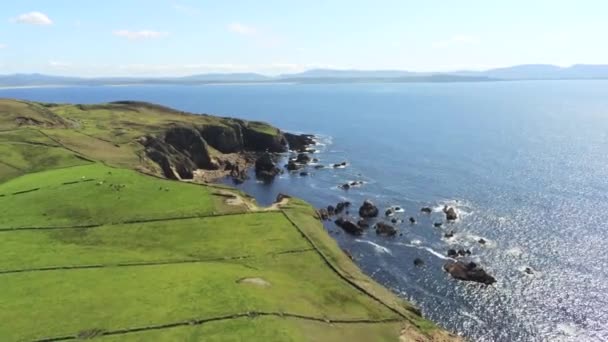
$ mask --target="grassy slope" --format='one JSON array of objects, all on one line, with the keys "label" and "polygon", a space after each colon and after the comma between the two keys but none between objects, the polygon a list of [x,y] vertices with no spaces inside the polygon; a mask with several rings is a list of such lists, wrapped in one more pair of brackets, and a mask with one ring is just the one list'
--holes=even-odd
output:
[{"label": "grassy slope", "polygon": [[[133,140],[147,131],[159,130],[173,120],[199,120],[222,125],[222,119],[207,116],[193,117],[152,106],[138,105],[133,108],[120,105],[83,107],[73,106],[52,106],[0,100],[0,153],[0,177],[0,248],[4,256],[0,262],[0,339],[4,341],[65,337],[71,338],[91,336],[111,340],[253,340],[268,341],[339,340],[347,338],[354,341],[397,340],[404,325],[420,340],[443,339],[443,333],[414,313],[409,306],[362,274],[323,230],[309,205],[293,199],[287,207],[268,211],[251,211],[251,205],[227,202],[225,187],[206,186],[163,180],[130,170],[139,166],[138,145]],[[30,116],[38,125],[15,126],[15,117]],[[266,286],[238,282],[244,278],[259,278],[270,284]],[[253,124],[261,130],[272,130],[262,124]],[[246,196],[233,192],[247,202]]]}]

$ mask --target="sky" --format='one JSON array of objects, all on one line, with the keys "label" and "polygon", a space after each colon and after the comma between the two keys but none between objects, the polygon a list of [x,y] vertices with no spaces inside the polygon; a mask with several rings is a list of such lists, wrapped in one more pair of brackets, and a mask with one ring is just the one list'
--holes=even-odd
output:
[{"label": "sky", "polygon": [[256,72],[271,75],[296,72],[317,68],[429,71],[478,70],[521,64],[542,63],[566,66],[573,64],[608,64],[608,0],[511,0],[507,1],[469,0],[452,1],[448,0],[255,0],[196,1],[190,0],[21,0],[3,2],[0,6],[0,74],[29,73],[82,76],[175,76],[214,72]]}]

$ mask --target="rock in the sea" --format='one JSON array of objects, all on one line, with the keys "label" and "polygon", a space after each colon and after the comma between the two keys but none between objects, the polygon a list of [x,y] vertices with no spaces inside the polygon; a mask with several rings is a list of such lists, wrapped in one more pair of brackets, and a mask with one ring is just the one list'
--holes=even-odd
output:
[{"label": "rock in the sea", "polygon": [[433,225],[438,228],[442,226],[444,224],[440,222],[435,222]]},{"label": "rock in the sea", "polygon": [[459,249],[458,252],[458,256],[462,256],[462,257],[466,256],[471,255],[471,251],[469,249],[465,250],[463,249]]},{"label": "rock in the sea", "polygon": [[424,265],[424,261],[423,260],[419,258],[415,258],[413,262],[415,266],[418,266],[419,267]]},{"label": "rock in the sea", "polygon": [[416,222],[415,218],[414,217],[410,217],[409,220],[411,224],[415,224]]},{"label": "rock in the sea", "polygon": [[375,226],[376,233],[379,235],[393,236],[396,235],[397,231],[394,227],[386,223],[382,222],[378,222]]},{"label": "rock in the sea", "polygon": [[526,267],[524,270],[525,273],[531,275],[534,273],[531,267]]},{"label": "rock in the sea", "polygon": [[449,221],[453,221],[457,219],[458,217],[456,210],[452,207],[448,207],[446,206],[448,205],[444,206],[443,210],[446,216],[446,219]]},{"label": "rock in the sea", "polygon": [[378,208],[371,202],[372,201],[366,200],[360,208],[359,211],[359,215],[364,218],[368,218],[377,217],[378,215]]},{"label": "rock in the sea", "polygon": [[385,212],[385,216],[388,217],[393,216],[395,214],[395,210],[392,208],[388,208]]},{"label": "rock in the sea", "polygon": [[431,212],[432,214],[432,208],[428,207],[422,207],[420,211],[424,213],[430,214]]},{"label": "rock in the sea", "polygon": [[302,152],[306,150],[309,146],[315,144],[314,136],[307,134],[300,134],[284,133],[284,136],[289,144],[289,148],[294,151]]},{"label": "rock in the sea", "polygon": [[336,168],[344,167],[348,164],[346,162],[343,162],[339,163],[333,164],[333,167]]},{"label": "rock in the sea", "polygon": [[351,186],[350,185],[349,183],[346,183],[341,185],[338,187],[344,190],[349,190]]},{"label": "rock in the sea", "polygon": [[391,220],[391,223],[396,224],[400,221],[396,218],[394,216]]},{"label": "rock in the sea", "polygon": [[351,203],[347,201],[345,201],[337,203],[335,210],[336,214],[338,214],[340,213],[349,207],[350,207]]},{"label": "rock in the sea", "polygon": [[305,164],[309,163],[311,158],[310,158],[308,154],[304,153],[299,153],[295,161],[296,163]]},{"label": "rock in the sea", "polygon": [[360,219],[357,223],[358,226],[363,229],[369,228],[369,224],[366,220],[362,219]]},{"label": "rock in the sea", "polygon": [[468,281],[472,281],[482,283],[488,285],[492,284],[496,282],[495,278],[490,275],[484,270],[472,262],[467,263],[460,261],[455,262],[453,261],[449,261],[443,266],[444,270],[450,274],[454,278],[459,280]]},{"label": "rock in the sea", "polygon": [[317,169],[322,169],[326,166],[322,165],[315,165],[314,168]]},{"label": "rock in the sea", "polygon": [[361,235],[363,231],[363,229],[353,222],[351,220],[340,217],[335,222],[335,224],[341,228],[346,232],[353,235]]},{"label": "rock in the sea", "polygon": [[303,171],[298,174],[303,177],[308,176],[309,174],[309,172]]},{"label": "rock in the sea", "polygon": [[280,169],[276,167],[276,164],[274,163],[272,155],[269,153],[265,153],[257,159],[255,165],[255,169],[256,177],[265,180],[271,180],[280,173]]},{"label": "rock in the sea", "polygon": [[483,245],[486,244],[486,240],[482,238],[481,237],[478,241],[478,243]]},{"label": "rock in the sea", "polygon": [[450,231],[444,234],[445,239],[446,238],[452,238],[454,236],[454,232],[452,231]]},{"label": "rock in the sea", "polygon": [[285,166],[288,171],[295,171],[303,167],[301,164],[297,164],[295,161],[291,160]]},{"label": "rock in the sea", "polygon": [[335,207],[331,205],[328,205],[327,210],[329,215],[331,216],[335,215],[336,211],[335,212]]},{"label": "rock in the sea", "polygon": [[447,252],[447,256],[452,258],[456,258],[458,256],[458,252],[454,249],[449,249]]}]

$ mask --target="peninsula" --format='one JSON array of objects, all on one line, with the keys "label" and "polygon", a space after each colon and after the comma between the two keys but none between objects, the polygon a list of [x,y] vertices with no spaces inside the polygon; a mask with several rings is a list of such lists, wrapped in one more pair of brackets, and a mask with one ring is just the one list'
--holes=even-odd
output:
[{"label": "peninsula", "polygon": [[299,136],[289,135],[265,123],[187,113],[148,103],[126,101],[93,105],[52,104],[0,99],[0,249],[4,252],[0,262],[0,341],[63,341],[92,338],[102,341],[250,340],[255,341],[460,341],[422,317],[418,310],[363,274],[325,231],[314,209],[302,200],[282,195],[272,207],[259,207],[251,197],[232,188],[211,183],[214,178],[230,175],[240,180],[245,170],[270,153],[287,151],[290,141],[295,144]]}]

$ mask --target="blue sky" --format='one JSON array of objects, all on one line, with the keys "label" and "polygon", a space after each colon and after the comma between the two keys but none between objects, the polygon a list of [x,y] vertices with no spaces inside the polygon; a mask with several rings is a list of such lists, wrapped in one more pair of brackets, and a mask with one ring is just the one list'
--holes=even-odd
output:
[{"label": "blue sky", "polygon": [[419,71],[439,71],[465,69],[479,69],[530,63],[544,63],[567,65],[579,63],[608,64],[608,0],[513,0],[507,1],[451,0],[377,0],[373,1],[345,0],[268,0],[244,1],[140,0],[104,1],[82,0],[22,0],[2,2],[0,14],[0,74],[27,72],[85,76],[132,75],[182,75],[210,72],[255,72],[277,74],[315,68],[397,69]]}]

